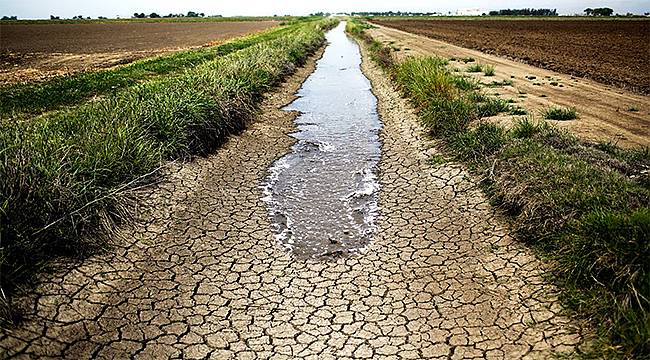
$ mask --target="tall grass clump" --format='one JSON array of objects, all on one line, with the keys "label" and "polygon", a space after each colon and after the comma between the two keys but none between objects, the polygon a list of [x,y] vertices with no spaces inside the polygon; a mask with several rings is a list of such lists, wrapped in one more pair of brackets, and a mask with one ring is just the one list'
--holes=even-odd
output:
[{"label": "tall grass clump", "polygon": [[74,108],[47,114],[26,122],[0,124],[0,231],[1,286],[5,294],[11,294],[13,289],[33,275],[35,268],[47,260],[60,255],[80,255],[92,245],[83,235],[99,229],[126,214],[123,191],[146,181],[164,161],[209,152],[221,143],[228,135],[242,130],[254,116],[263,95],[290,74],[324,43],[324,30],[335,25],[333,19],[302,25],[295,31],[282,37],[257,44],[197,66],[175,77],[164,78],[137,85],[110,97]]},{"label": "tall grass clump", "polygon": [[466,71],[472,73],[484,72],[483,71],[483,65],[476,63],[474,63],[466,68]]},{"label": "tall grass clump", "polygon": [[567,120],[572,120],[577,118],[577,110],[573,107],[560,107],[554,106],[547,109],[543,112],[544,119],[555,120],[560,120],[564,121]]},{"label": "tall grass clump", "polygon": [[[408,58],[386,70],[403,95],[414,105],[423,124],[432,135],[441,139],[449,155],[467,164],[472,171],[483,178],[482,185],[489,198],[510,217],[515,235],[545,257],[553,260],[553,278],[561,291],[561,298],[568,309],[591,321],[597,336],[595,343],[584,357],[633,359],[646,357],[650,350],[650,203],[650,148],[624,150],[611,143],[593,145],[543,121],[537,122],[525,117],[508,130],[500,126],[480,121],[481,117],[508,110],[509,104],[486,96],[473,87],[463,85],[453,72],[446,70],[444,62],[435,58]],[[570,119],[578,116],[573,108],[558,108],[545,114],[547,118]],[[475,63],[468,70],[481,71]]]}]

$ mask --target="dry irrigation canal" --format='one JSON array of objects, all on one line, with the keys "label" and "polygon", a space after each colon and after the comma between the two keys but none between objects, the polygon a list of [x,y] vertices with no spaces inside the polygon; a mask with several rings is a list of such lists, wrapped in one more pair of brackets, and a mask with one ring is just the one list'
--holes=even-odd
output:
[{"label": "dry irrigation canal", "polygon": [[[173,163],[167,180],[144,189],[142,209],[135,224],[119,229],[115,249],[70,267],[61,274],[48,275],[36,291],[22,302],[26,320],[16,329],[0,336],[0,349],[9,354],[73,358],[258,358],[379,359],[547,357],[551,351],[574,351],[583,338],[581,325],[564,316],[554,287],[544,280],[544,266],[525,248],[514,241],[471,176],[458,164],[446,163],[433,167],[428,161],[432,150],[409,106],[392,87],[384,73],[367,58],[367,52],[344,34],[345,23],[327,33],[329,44],[311,76],[308,67],[302,69],[262,105],[263,116],[213,154],[187,163]],[[294,124],[288,109],[301,112]],[[282,110],[299,88],[299,98]]]}]

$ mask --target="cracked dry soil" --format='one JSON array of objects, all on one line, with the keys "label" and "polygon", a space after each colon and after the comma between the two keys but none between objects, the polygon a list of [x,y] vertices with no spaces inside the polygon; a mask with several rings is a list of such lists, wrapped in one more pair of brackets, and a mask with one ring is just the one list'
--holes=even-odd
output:
[{"label": "cracked dry soil", "polygon": [[233,137],[212,156],[171,166],[166,181],[145,190],[137,223],[120,229],[113,249],[53,275],[45,276],[35,292],[19,301],[27,320],[14,329],[2,332],[0,344],[4,357],[127,358],[303,358],[324,359],[345,358],[402,359],[437,358],[545,358],[553,351],[574,352],[584,340],[582,325],[563,315],[554,288],[543,279],[544,267],[533,255],[511,238],[474,181],[460,165],[450,164],[433,167],[425,162],[431,151],[412,112],[377,67],[365,60],[361,66],[372,83],[384,124],[381,134],[383,155],[379,166],[381,213],[375,238],[365,255],[329,260],[294,261],[274,240],[260,185],[273,161],[287,152],[293,141],[287,134],[293,130],[293,114],[278,110],[289,102],[313,67],[311,62],[264,102],[262,116],[239,136]]}]

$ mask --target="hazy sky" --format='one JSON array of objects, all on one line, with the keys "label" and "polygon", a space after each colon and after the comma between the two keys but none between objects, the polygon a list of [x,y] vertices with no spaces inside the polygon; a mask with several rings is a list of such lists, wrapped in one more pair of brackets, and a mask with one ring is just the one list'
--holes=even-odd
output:
[{"label": "hazy sky", "polygon": [[624,14],[628,12],[641,13],[650,11],[650,0],[574,1],[537,1],[503,0],[482,1],[474,0],[434,1],[401,0],[397,1],[377,0],[335,0],[319,1],[295,0],[283,1],[261,0],[190,0],[186,1],[170,0],[6,0],[0,0],[0,15],[15,15],[21,18],[48,18],[51,14],[67,18],[77,15],[96,17],[101,16],[113,17],[117,16],[128,17],[137,12],[166,14],[171,13],[185,13],[190,10],[207,14],[220,14],[225,16],[242,15],[303,15],[319,11],[332,12],[365,11],[403,11],[442,12],[472,9],[480,9],[481,12],[506,8],[557,8],[561,14],[570,14],[577,13],[588,7],[612,7],[615,12]]}]

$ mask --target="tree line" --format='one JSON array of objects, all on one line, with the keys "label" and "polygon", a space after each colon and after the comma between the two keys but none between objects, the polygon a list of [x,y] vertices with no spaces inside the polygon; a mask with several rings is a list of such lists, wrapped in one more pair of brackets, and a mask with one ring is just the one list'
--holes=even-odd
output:
[{"label": "tree line", "polygon": [[585,9],[584,12],[587,16],[611,16],[613,13],[613,9],[605,7],[603,8],[593,8],[595,9],[589,8]]},{"label": "tree line", "polygon": [[490,11],[489,14],[491,16],[558,16],[557,9],[540,9],[526,8],[524,9],[504,9],[496,11]]},{"label": "tree line", "polygon": [[[205,17],[205,14],[201,12],[201,13],[194,12],[189,10],[187,14],[173,14],[171,13],[167,15],[162,16],[154,12],[148,15],[144,13],[134,13],[132,17],[133,18],[173,18],[188,17],[192,18],[201,17]],[[222,17],[219,15],[214,15],[216,16],[211,16],[214,17]]]}]

